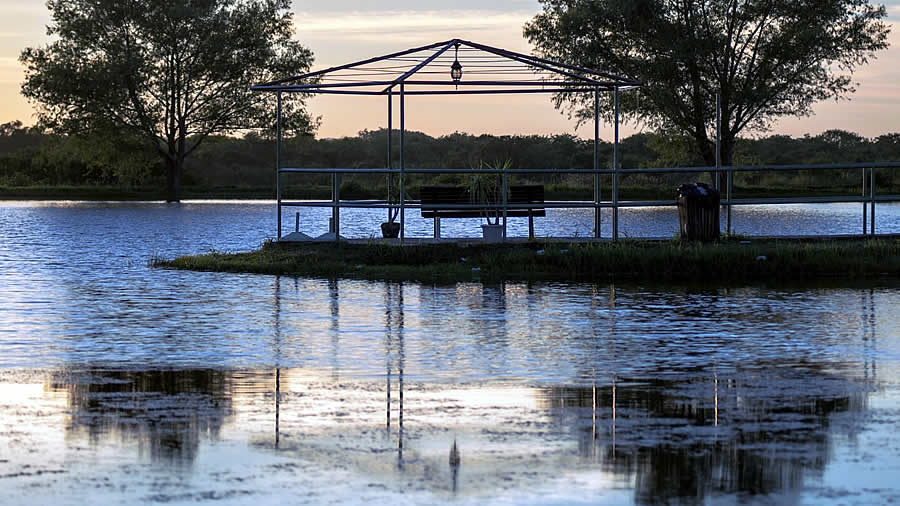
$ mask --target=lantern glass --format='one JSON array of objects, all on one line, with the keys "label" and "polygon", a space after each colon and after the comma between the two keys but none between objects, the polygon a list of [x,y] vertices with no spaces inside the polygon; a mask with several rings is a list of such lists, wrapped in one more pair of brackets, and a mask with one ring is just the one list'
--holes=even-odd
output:
[{"label": "lantern glass", "polygon": [[456,59],[451,66],[451,78],[456,82],[460,81],[462,74],[462,65]]}]

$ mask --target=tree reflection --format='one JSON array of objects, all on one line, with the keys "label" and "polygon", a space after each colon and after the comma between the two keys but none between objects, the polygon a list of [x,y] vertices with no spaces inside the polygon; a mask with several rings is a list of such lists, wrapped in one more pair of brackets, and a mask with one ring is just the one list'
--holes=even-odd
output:
[{"label": "tree reflection", "polygon": [[148,452],[150,461],[190,465],[197,455],[202,438],[216,439],[223,425],[232,412],[231,389],[232,378],[228,372],[210,370],[130,371],[91,371],[84,374],[56,374],[47,386],[50,390],[67,392],[70,421],[67,425],[68,435],[85,434],[93,446],[103,444],[104,440],[133,440],[138,444],[142,454]]},{"label": "tree reflection", "polygon": [[579,455],[595,461],[605,470],[634,479],[636,502],[647,504],[667,503],[678,497],[683,502],[703,502],[720,494],[784,494],[801,489],[809,476],[823,473],[831,454],[832,439],[837,432],[858,430],[853,423],[845,429],[832,426],[832,416],[841,413],[859,413],[866,409],[868,394],[867,386],[824,371],[822,366],[809,364],[800,371],[737,375],[726,379],[716,375],[679,381],[650,380],[632,381],[620,379],[601,387],[563,387],[543,389],[540,402],[559,423],[570,425],[577,438]]}]

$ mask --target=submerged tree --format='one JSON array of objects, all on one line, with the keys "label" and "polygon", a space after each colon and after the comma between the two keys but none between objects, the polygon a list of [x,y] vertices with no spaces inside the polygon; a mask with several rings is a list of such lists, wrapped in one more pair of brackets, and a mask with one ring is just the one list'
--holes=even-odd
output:
[{"label": "submerged tree", "polygon": [[[22,93],[36,104],[40,123],[56,131],[79,133],[124,128],[147,139],[163,159],[167,169],[167,195],[170,200],[178,200],[184,160],[211,134],[228,133],[271,125],[274,121],[273,95],[252,93],[249,88],[252,84],[308,71],[313,54],[292,38],[293,26],[289,0],[48,0],[53,19],[47,33],[56,39],[43,48],[26,48],[19,57],[26,69]],[[285,103],[286,128],[301,132],[310,132],[314,124],[303,108],[302,97],[292,96]]]},{"label": "submerged tree", "polygon": [[[725,165],[732,164],[736,137],[744,130],[765,131],[777,117],[811,115],[814,102],[844,98],[856,90],[851,75],[857,67],[866,63],[877,51],[886,48],[889,29],[882,21],[886,14],[884,6],[872,6],[868,0],[541,0],[544,10],[525,26],[525,35],[541,55],[590,68],[605,69],[642,80],[645,86],[637,93],[624,94],[620,109],[624,116],[662,131],[674,131],[690,137],[694,148],[708,165],[715,165],[715,94],[721,93],[722,125],[721,159]],[[593,117],[593,98],[574,93],[555,97],[557,107],[565,107],[582,121]],[[606,116],[612,115],[611,103],[601,105]]]}]

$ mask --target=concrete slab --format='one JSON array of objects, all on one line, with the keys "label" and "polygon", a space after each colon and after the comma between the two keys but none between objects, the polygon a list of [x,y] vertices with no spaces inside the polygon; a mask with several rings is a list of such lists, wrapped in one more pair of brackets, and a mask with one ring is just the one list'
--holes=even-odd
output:
[{"label": "concrete slab", "polygon": [[292,232],[288,234],[281,237],[278,241],[285,242],[300,242],[311,241],[314,239],[308,235],[301,232]]}]

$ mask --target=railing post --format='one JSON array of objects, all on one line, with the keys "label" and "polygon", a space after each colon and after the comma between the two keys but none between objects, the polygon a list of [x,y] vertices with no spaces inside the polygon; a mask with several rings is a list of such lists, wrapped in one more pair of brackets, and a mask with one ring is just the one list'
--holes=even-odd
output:
[{"label": "railing post", "polygon": [[276,126],[276,196],[277,230],[276,240],[280,240],[282,228],[282,216],[281,203],[282,199],[281,195],[280,176],[281,163],[280,158],[281,154],[282,132],[282,94],[280,90],[277,93],[277,105],[276,109],[277,113]]}]

